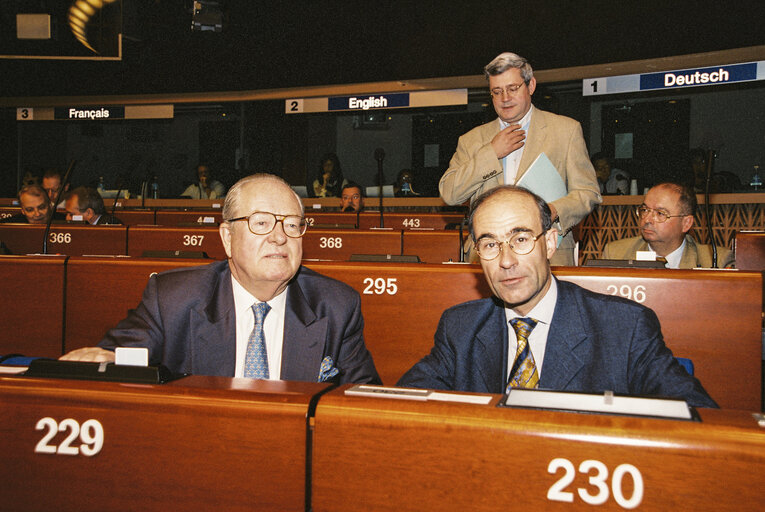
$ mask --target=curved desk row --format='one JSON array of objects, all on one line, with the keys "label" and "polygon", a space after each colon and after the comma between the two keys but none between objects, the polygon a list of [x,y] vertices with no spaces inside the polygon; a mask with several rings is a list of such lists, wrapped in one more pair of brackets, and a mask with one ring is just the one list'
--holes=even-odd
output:
[{"label": "curved desk row", "polygon": [[86,511],[107,510],[291,511],[388,510],[392,511],[586,510],[601,504],[609,510],[759,510],[765,500],[761,477],[765,470],[765,430],[750,411],[699,409],[701,422],[495,407],[500,396],[483,395],[490,401],[485,405],[438,401],[408,401],[345,395],[346,386],[331,390],[324,384],[204,377],[189,377],[160,386],[0,376],[0,451],[0,496],[7,507],[17,511],[38,510]]},{"label": "curved desk row", "polygon": [[[695,364],[696,374],[710,394],[722,407],[755,410],[761,409],[761,370],[762,274],[758,272],[580,268],[557,267],[552,270],[559,279],[569,280],[595,291],[627,297],[654,309],[659,317],[666,342],[676,356],[690,358]],[[5,291],[0,322],[0,353],[17,353],[54,357],[73,349],[96,344],[104,334],[138,304],[147,280],[152,273],[185,266],[205,264],[199,260],[87,257],[26,257],[0,256],[0,273]],[[479,266],[460,264],[412,264],[345,262],[304,262],[308,267],[346,283],[359,292],[365,321],[365,339],[384,383],[390,385],[430,350],[441,312],[460,302],[491,296]],[[713,314],[726,319],[727,333],[722,337],[711,327]]]}]

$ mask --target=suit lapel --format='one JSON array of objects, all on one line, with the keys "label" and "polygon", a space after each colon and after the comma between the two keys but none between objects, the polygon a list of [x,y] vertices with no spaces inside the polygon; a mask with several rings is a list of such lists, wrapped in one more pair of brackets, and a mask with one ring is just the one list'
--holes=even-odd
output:
[{"label": "suit lapel", "polygon": [[230,273],[227,261],[218,266],[215,282],[211,283],[211,295],[207,303],[189,311],[189,329],[192,348],[191,358],[192,373],[206,375],[219,375],[234,376],[236,353],[236,333],[234,304]]},{"label": "suit lapel", "polygon": [[560,390],[564,390],[571,382],[575,380],[584,367],[586,362],[590,359],[591,343],[587,343],[588,334],[579,312],[583,310],[578,297],[574,292],[569,283],[558,281],[558,295],[551,325],[548,335],[539,388]]},{"label": "suit lapel", "polygon": [[534,108],[531,119],[523,150],[523,154],[518,169],[516,180],[520,179],[537,157],[543,152],[544,144],[547,134],[547,127],[544,115],[541,110]]},{"label": "suit lapel", "polygon": [[484,384],[486,392],[499,393],[504,392],[507,370],[508,331],[504,307],[499,304],[495,298],[489,302],[492,309],[485,323],[475,335],[476,342],[473,347],[474,353],[467,360],[479,362],[473,366],[475,372]]},{"label": "suit lapel", "polygon": [[282,354],[281,380],[296,380],[314,382],[318,381],[319,372],[325,346],[328,318],[318,319],[305,298],[300,287],[300,281],[297,277],[289,286],[286,305]]}]

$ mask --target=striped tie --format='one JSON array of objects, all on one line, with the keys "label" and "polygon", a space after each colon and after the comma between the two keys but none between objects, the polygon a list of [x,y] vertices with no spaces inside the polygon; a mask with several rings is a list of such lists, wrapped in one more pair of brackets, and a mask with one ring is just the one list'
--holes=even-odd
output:
[{"label": "striped tie", "polygon": [[528,336],[537,324],[538,320],[528,318],[516,318],[509,320],[516,333],[518,344],[516,355],[506,390],[506,394],[512,387],[527,388],[536,388],[538,385],[539,378],[535,363],[528,341]]},{"label": "striped tie", "polygon": [[264,302],[253,304],[252,308],[254,315],[254,326],[248,341],[246,352],[244,368],[244,377],[260,379],[269,379],[269,373],[267,352],[263,327],[265,317],[270,310],[270,306]]}]

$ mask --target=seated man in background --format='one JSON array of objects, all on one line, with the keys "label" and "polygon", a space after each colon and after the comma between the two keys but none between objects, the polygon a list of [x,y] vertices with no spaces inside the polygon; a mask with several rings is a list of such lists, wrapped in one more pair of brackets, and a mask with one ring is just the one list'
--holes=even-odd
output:
[{"label": "seated man in background", "polygon": [[341,210],[344,212],[358,212],[364,209],[364,198],[361,186],[352,181],[350,181],[343,185],[341,192]]},{"label": "seated man in background", "polygon": [[69,187],[69,182],[63,190],[59,191],[63,177],[61,171],[54,168],[46,171],[45,172],[42,179],[42,187],[47,193],[53,206],[55,202],[55,207],[64,207],[64,192],[68,191]]},{"label": "seated man in background", "polygon": [[96,189],[89,187],[78,187],[71,192],[67,197],[65,204],[65,208],[67,212],[66,221],[84,221],[91,225],[122,224],[120,220],[111,216],[106,213],[103,200]]},{"label": "seated man in background", "polygon": [[595,170],[601,194],[614,194],[629,195],[630,179],[629,174],[619,169],[612,168],[612,162],[611,158],[601,152],[595,154],[591,157],[591,161]]},{"label": "seated man in background", "polygon": [[[48,195],[44,189],[38,185],[26,185],[19,191],[18,196],[19,202],[21,209],[21,213],[0,220],[1,223],[10,223],[46,224],[49,216],[53,211]],[[54,220],[64,220],[64,216],[54,212]]]},{"label": "seated man in background", "polygon": [[698,380],[687,373],[664,344],[658,320],[653,311],[630,300],[592,292],[571,283],[552,278],[549,261],[556,249],[557,231],[553,226],[549,206],[542,199],[523,188],[507,185],[487,191],[474,201],[469,218],[469,227],[484,274],[495,297],[467,302],[446,310],[440,320],[433,349],[398,381],[399,386],[491,393],[503,393],[513,387],[596,393],[608,391],[631,395],[656,395],[683,399],[694,406],[717,407]]},{"label": "seated man in background", "polygon": [[207,265],[164,272],[150,278],[139,306],[104,337],[97,347],[78,348],[61,358],[66,360],[114,361],[114,347],[147,347],[151,364],[163,364],[176,373],[284,380],[381,383],[372,359],[365,345],[359,293],[346,285],[301,266],[302,240],[306,227],[302,202],[286,182],[274,175],[258,174],[241,179],[227,194],[219,231],[228,259]]},{"label": "seated man in background", "polygon": [[[697,206],[696,194],[689,187],[674,183],[661,183],[651,188],[645,196],[643,204],[637,208],[638,221],[640,236],[607,243],[602,254],[603,259],[615,259],[619,260],[636,259],[636,251],[652,251],[667,260],[666,267],[675,269],[708,268],[713,267],[711,246],[697,243],[688,233],[692,227]],[[718,247],[718,268],[728,268],[734,266],[734,255],[728,248]]]},{"label": "seated man in background", "polygon": [[198,164],[196,171],[198,181],[185,189],[181,196],[193,199],[213,199],[225,197],[225,188],[223,184],[215,180],[211,176],[211,167],[205,164]]}]

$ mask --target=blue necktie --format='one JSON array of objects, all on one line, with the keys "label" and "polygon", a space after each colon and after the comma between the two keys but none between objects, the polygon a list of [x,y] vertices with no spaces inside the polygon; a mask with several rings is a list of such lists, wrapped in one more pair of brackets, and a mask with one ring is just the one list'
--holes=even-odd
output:
[{"label": "blue necktie", "polygon": [[536,388],[538,384],[539,378],[535,363],[528,341],[528,337],[539,321],[529,317],[525,318],[516,318],[509,320],[516,333],[518,342],[518,346],[515,359],[506,390],[506,394],[512,387],[529,388]]},{"label": "blue necktie", "polygon": [[265,317],[271,308],[267,303],[262,302],[253,305],[252,308],[254,315],[254,326],[248,341],[245,359],[244,370],[244,377],[260,379],[269,379],[269,368],[263,328]]}]

